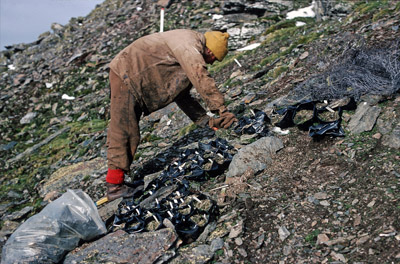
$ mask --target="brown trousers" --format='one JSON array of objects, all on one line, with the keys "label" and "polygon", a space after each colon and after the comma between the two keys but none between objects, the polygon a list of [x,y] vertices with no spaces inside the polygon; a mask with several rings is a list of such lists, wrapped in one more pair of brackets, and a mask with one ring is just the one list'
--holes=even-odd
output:
[{"label": "brown trousers", "polygon": [[129,169],[132,162],[138,145],[140,141],[140,132],[138,123],[142,112],[138,104],[136,103],[132,92],[112,70],[110,70],[109,78],[111,90],[110,120],[107,137],[107,157],[109,170],[121,169],[125,172],[129,172]]}]

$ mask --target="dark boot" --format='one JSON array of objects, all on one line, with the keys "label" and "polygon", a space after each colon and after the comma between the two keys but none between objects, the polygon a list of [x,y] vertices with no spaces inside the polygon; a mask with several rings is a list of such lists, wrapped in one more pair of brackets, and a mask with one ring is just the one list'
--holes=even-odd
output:
[{"label": "dark boot", "polygon": [[107,191],[107,195],[108,201],[111,201],[117,199],[121,197],[126,198],[132,197],[135,195],[136,191],[134,188],[129,187],[123,183],[121,184],[114,184],[106,182]]}]

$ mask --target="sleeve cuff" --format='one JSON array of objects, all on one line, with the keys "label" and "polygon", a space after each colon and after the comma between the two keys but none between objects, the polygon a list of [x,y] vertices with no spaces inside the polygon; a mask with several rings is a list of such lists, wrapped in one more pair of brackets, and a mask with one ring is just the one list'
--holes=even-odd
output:
[{"label": "sleeve cuff", "polygon": [[106,178],[106,182],[113,184],[120,184],[124,182],[124,171],[120,169],[108,169],[108,170]]}]

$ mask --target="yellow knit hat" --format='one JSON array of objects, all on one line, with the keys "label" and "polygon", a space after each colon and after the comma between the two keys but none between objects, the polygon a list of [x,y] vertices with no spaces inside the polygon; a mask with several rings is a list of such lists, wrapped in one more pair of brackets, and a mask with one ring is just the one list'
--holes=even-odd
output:
[{"label": "yellow knit hat", "polygon": [[228,47],[228,41],[229,35],[230,34],[217,31],[209,31],[211,32],[207,32],[204,34],[206,41],[206,47],[208,47],[213,53],[218,60],[218,61],[222,61],[228,52],[227,45]]}]

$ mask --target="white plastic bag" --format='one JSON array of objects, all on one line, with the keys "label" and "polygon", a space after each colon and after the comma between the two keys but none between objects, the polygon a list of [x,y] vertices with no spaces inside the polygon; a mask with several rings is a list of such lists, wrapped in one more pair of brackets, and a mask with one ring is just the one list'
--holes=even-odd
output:
[{"label": "white plastic bag", "polygon": [[106,228],[98,213],[96,206],[89,196],[81,190],[69,190],[61,196],[61,197],[47,205],[41,212],[31,217],[16,230],[7,241],[3,248],[1,263],[57,263],[63,258],[65,254],[72,250],[78,245],[80,240],[90,240],[98,236],[106,233]]}]

